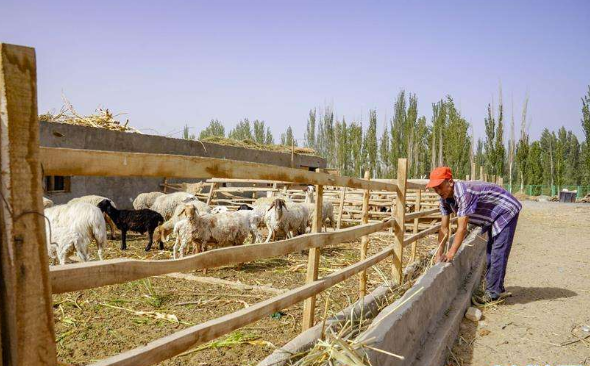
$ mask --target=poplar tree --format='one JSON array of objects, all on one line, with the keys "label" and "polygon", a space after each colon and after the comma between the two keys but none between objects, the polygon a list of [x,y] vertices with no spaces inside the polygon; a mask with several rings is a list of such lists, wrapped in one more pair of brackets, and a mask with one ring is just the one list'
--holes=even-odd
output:
[{"label": "poplar tree", "polygon": [[364,170],[366,169],[370,169],[372,177],[376,177],[377,169],[377,156],[378,152],[377,139],[377,116],[375,110],[369,110],[369,125],[364,137],[363,144],[363,156],[366,157]]},{"label": "poplar tree", "polygon": [[307,122],[307,128],[304,136],[305,146],[309,148],[315,149],[317,148],[316,143],[316,121],[317,113],[315,108],[310,110]]},{"label": "poplar tree", "polygon": [[341,122],[336,121],[335,130],[336,149],[337,151],[336,160],[337,162],[336,167],[338,168],[342,175],[350,175],[349,158],[350,153],[349,149],[347,127],[346,122],[344,116]]},{"label": "poplar tree", "polygon": [[585,138],[583,145],[583,151],[582,156],[585,174],[583,178],[586,185],[590,185],[590,86],[589,84],[587,93],[582,99],[582,127],[584,132]]},{"label": "poplar tree", "polygon": [[520,189],[521,193],[524,189],[524,185],[528,182],[527,168],[529,149],[529,138],[527,130],[527,116],[528,98],[528,94],[525,98],[521,119],[520,136],[516,150],[516,163],[519,173]]},{"label": "poplar tree", "polygon": [[255,120],[253,123],[253,139],[256,143],[263,144],[265,143],[265,125],[264,121]]},{"label": "poplar tree", "polygon": [[249,121],[247,118],[240,121],[229,133],[228,137],[232,139],[239,140],[254,140],[253,138],[251,126]]},{"label": "poplar tree", "polygon": [[225,129],[223,125],[220,121],[216,119],[212,119],[209,123],[209,125],[199,133],[199,140],[201,140],[207,137],[216,136],[221,137],[225,137]]},{"label": "poplar tree", "polygon": [[381,178],[391,178],[391,172],[389,168],[389,157],[390,151],[389,140],[390,138],[387,124],[385,124],[384,129],[379,142],[379,160],[377,176]]},{"label": "poplar tree", "polygon": [[291,126],[288,126],[286,132],[281,134],[280,138],[281,142],[281,146],[282,145],[290,147],[293,143],[293,146],[297,146],[297,142],[294,138],[293,132]]},{"label": "poplar tree", "polygon": [[361,150],[362,142],[362,125],[356,122],[352,122],[348,129],[348,143],[350,147],[350,158],[351,164],[350,175],[353,176],[361,177],[363,173],[362,170],[363,165],[362,162]]}]

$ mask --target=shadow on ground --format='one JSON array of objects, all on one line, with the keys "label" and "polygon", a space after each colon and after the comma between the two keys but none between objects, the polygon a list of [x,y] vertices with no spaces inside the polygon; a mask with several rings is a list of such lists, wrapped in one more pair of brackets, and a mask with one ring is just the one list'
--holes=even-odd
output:
[{"label": "shadow on ground", "polygon": [[525,304],[537,301],[550,300],[573,297],[578,295],[576,292],[566,289],[555,287],[531,287],[509,286],[506,290],[512,292],[513,296],[506,299],[505,302],[506,305],[521,304]]}]

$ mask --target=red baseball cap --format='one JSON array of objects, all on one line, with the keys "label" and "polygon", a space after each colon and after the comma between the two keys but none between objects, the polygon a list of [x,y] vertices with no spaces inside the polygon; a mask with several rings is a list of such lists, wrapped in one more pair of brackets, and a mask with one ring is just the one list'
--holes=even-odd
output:
[{"label": "red baseball cap", "polygon": [[431,188],[436,187],[442,183],[444,181],[448,179],[452,179],[452,173],[450,168],[448,167],[436,167],[430,174],[430,179],[427,185],[426,184],[426,188]]}]

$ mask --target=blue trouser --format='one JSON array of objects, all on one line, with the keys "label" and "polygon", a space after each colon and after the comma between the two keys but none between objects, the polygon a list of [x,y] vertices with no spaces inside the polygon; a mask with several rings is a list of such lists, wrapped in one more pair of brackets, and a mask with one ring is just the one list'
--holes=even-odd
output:
[{"label": "blue trouser", "polygon": [[504,284],[504,280],[506,272],[507,263],[515,233],[518,219],[518,214],[495,236],[491,236],[491,229],[488,233],[489,237],[487,245],[487,263],[486,286],[486,291],[488,291],[493,298],[497,298],[501,293],[505,291]]}]

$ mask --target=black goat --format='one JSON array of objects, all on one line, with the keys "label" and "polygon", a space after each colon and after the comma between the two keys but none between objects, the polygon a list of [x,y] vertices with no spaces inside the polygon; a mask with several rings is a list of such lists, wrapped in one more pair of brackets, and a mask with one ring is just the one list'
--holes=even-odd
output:
[{"label": "black goat", "polygon": [[245,204],[243,204],[239,206],[237,210],[239,211],[240,210],[252,210],[254,209],[250,206]]},{"label": "black goat", "polygon": [[[141,234],[148,233],[149,241],[144,251],[150,251],[153,241],[153,234],[155,229],[164,222],[162,215],[155,211],[149,209],[131,210],[119,210],[113,207],[109,200],[103,200],[98,204],[98,208],[103,212],[108,214],[122,234],[121,250],[126,250],[126,235],[127,231],[133,231]],[[159,244],[160,250],[164,249],[163,243],[160,239]]]}]

